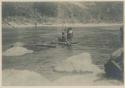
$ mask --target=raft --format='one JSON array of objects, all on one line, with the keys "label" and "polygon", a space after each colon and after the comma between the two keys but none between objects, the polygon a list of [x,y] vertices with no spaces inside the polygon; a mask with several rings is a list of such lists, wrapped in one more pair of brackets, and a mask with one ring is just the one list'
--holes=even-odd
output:
[{"label": "raft", "polygon": [[55,48],[56,46],[57,45],[49,44],[33,44],[29,46],[37,46],[46,47]]},{"label": "raft", "polygon": [[[66,44],[68,42],[58,42],[58,44]],[[78,44],[78,42],[73,42],[70,44]]]},{"label": "raft", "polygon": [[56,48],[56,45],[54,44],[28,44],[24,46],[27,47],[43,47],[52,48]]}]

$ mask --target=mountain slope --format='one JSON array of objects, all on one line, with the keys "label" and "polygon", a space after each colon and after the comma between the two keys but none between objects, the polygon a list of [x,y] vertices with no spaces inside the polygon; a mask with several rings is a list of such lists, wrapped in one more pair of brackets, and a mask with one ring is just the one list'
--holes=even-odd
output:
[{"label": "mountain slope", "polygon": [[7,22],[24,23],[32,23],[36,22],[41,23],[78,23],[97,23],[101,22],[106,23],[104,22],[113,23],[119,23],[123,22],[123,3],[121,2],[24,2],[4,2],[2,6],[2,11],[3,23]]}]

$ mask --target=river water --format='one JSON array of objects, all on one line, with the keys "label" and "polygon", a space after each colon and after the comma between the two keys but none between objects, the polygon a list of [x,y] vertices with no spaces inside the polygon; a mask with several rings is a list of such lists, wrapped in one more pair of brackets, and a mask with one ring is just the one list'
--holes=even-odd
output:
[{"label": "river water", "polygon": [[48,80],[50,81],[54,81],[62,77],[76,74],[78,73],[57,72],[53,70],[53,68],[56,64],[61,63],[61,61],[65,60],[70,57],[82,53],[87,52],[91,55],[93,64],[100,68],[102,70],[104,69],[104,65],[108,60],[110,57],[111,53],[120,47],[120,42],[119,27],[115,27],[111,26],[113,27],[74,27],[73,30],[74,34],[74,38],[73,41],[78,43],[72,45],[72,48],[68,48],[67,46],[64,46],[56,44],[56,46],[55,48],[51,48],[38,46],[31,46],[32,44],[56,42],[57,37],[60,36],[61,32],[62,32],[62,28],[58,27],[38,27],[36,31],[34,28],[3,28],[2,33],[2,42],[3,52],[12,47],[13,44],[17,42],[20,42],[29,46],[24,46],[26,47],[25,48],[35,51],[33,53],[27,54],[20,56],[3,56],[2,63],[2,67],[3,71],[7,69],[25,70],[32,71],[38,73],[43,76]]}]

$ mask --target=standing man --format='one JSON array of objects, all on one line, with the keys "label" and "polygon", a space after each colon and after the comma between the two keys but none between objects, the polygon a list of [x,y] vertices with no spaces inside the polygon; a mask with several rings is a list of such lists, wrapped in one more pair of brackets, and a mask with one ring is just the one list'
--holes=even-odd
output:
[{"label": "standing man", "polygon": [[73,33],[72,28],[68,28],[67,31],[67,39],[68,41],[72,41],[73,35]]},{"label": "standing man", "polygon": [[72,42],[73,34],[72,28],[70,26],[67,30],[67,45],[71,46]]}]

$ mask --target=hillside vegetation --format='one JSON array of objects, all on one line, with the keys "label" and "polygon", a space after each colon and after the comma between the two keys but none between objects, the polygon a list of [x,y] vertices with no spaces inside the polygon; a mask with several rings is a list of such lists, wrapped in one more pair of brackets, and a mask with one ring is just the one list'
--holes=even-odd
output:
[{"label": "hillside vegetation", "polygon": [[27,24],[27,23],[31,24],[36,22],[40,24],[46,24],[63,23],[122,23],[123,21],[123,3],[121,2],[24,2],[3,2],[2,5],[2,16],[3,24],[10,23],[8,22],[19,24]]}]

